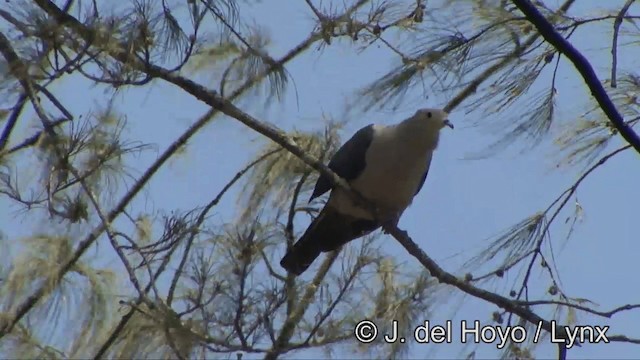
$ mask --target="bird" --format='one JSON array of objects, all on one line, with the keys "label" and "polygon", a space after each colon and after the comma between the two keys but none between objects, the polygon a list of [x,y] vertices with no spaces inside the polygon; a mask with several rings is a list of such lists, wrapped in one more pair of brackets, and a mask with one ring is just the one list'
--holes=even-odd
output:
[{"label": "bird", "polygon": [[430,167],[433,152],[439,146],[440,130],[446,127],[455,128],[448,118],[448,113],[441,109],[423,108],[417,110],[413,116],[393,125],[370,124],[360,129],[336,151],[329,161],[327,167],[345,180],[354,191],[375,204],[377,211],[374,216],[369,207],[358,201],[346,190],[333,184],[329,178],[321,174],[308,201],[310,202],[329,191],[329,198],[320,212],[312,221],[301,237],[289,248],[281,260],[280,265],[288,272],[298,276],[305,272],[321,253],[333,251],[354,240],[362,237],[380,228],[387,222],[397,223],[400,217],[423,187]]}]

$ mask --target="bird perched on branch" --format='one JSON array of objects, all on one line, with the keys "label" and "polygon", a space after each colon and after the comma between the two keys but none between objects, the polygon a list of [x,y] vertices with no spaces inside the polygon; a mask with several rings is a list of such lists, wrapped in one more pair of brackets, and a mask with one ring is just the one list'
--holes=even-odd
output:
[{"label": "bird perched on branch", "polygon": [[354,199],[352,195],[340,187],[335,188],[329,179],[322,174],[317,181],[309,202],[331,190],[330,198],[320,213],[312,222],[298,241],[292,246],[281,260],[280,265],[289,272],[298,275],[302,274],[322,252],[332,251],[351,241],[361,237],[378,229],[386,222],[396,223],[423,186],[427,176],[433,153],[439,142],[440,130],[446,126],[454,128],[448,119],[448,115],[443,109],[419,109],[413,116],[397,124],[388,126],[371,124],[358,130],[348,141],[343,144],[330,160],[328,167],[338,175],[346,180],[350,187],[375,205],[378,210],[375,216],[366,205]]}]

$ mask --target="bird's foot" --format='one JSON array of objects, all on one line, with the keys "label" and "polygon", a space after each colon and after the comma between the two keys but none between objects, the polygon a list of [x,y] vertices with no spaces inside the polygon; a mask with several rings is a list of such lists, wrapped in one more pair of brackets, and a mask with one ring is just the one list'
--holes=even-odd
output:
[{"label": "bird's foot", "polygon": [[400,216],[402,214],[398,214],[394,216],[389,220],[383,223],[383,233],[385,234],[389,234],[389,233],[386,228],[389,227],[393,228],[397,228],[397,226],[399,222]]}]

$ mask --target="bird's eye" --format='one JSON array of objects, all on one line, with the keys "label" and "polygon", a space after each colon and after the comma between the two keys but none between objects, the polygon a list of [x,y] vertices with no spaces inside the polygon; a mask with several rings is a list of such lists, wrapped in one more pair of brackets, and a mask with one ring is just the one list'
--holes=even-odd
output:
[{"label": "bird's eye", "polygon": [[432,113],[430,112],[428,112],[427,115],[428,118],[431,118],[432,117]]}]

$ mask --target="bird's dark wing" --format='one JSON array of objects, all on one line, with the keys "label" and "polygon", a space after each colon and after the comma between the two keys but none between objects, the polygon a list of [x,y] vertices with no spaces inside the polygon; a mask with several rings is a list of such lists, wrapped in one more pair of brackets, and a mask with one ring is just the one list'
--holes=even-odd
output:
[{"label": "bird's dark wing", "polygon": [[431,162],[432,156],[429,156],[427,160],[427,164],[425,172],[417,189],[414,195],[414,196],[418,194],[422,188],[424,184],[428,174]]},{"label": "bird's dark wing", "polygon": [[[366,153],[372,141],[374,132],[373,123],[357,131],[348,141],[343,144],[333,156],[328,165],[328,167],[338,175],[348,181],[355,179],[362,171],[366,165]],[[309,202],[330,190],[333,186],[329,178],[321,174],[316,184],[313,192],[309,200]]]}]

